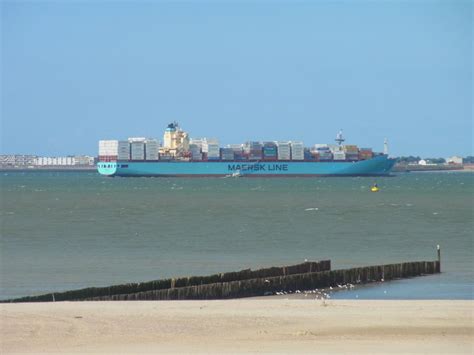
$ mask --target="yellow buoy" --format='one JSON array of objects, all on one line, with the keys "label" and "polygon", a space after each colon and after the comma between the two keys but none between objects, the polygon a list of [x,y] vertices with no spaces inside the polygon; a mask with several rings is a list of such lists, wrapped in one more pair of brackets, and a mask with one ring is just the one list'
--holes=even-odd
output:
[{"label": "yellow buoy", "polygon": [[371,186],[371,191],[374,192],[378,192],[379,190],[379,188],[375,186],[373,186],[372,188]]}]

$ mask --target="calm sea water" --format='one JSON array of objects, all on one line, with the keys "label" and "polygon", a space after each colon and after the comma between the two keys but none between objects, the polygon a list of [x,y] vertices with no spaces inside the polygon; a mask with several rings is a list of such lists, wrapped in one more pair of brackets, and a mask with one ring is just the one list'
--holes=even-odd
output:
[{"label": "calm sea water", "polygon": [[474,173],[412,173],[377,179],[382,192],[372,193],[368,190],[375,178],[292,178],[282,179],[210,178],[204,179],[166,178],[104,178],[95,173],[14,172],[1,174],[1,242],[0,299],[85,287],[151,280],[173,276],[197,275],[302,262],[305,258],[313,260],[331,258],[333,269],[414,260],[435,260],[437,243],[442,247],[442,274],[375,285],[336,294],[337,298],[361,298],[472,299],[474,279],[473,256],[473,215]]}]

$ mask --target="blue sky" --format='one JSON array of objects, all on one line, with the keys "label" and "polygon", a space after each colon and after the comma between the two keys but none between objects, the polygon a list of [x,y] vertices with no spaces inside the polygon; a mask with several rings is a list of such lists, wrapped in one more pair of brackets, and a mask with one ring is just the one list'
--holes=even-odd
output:
[{"label": "blue sky", "polygon": [[331,142],[342,127],[349,142],[382,150],[384,136],[389,139],[391,155],[449,156],[455,154],[470,155],[473,149],[472,137],[473,87],[472,79],[473,7],[471,1],[397,1],[219,2],[35,1],[2,1],[1,12],[1,153],[26,153],[42,155],[96,154],[98,139],[119,139],[131,136],[161,137],[167,123],[176,119],[194,137],[218,137],[222,144],[242,142],[248,140],[302,140],[307,145]]}]

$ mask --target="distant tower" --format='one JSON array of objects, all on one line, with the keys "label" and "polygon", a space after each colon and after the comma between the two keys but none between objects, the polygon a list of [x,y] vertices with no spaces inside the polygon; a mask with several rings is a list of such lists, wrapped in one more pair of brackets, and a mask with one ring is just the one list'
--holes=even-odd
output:
[{"label": "distant tower", "polygon": [[386,137],[384,140],[384,149],[383,153],[386,155],[388,155],[388,141]]},{"label": "distant tower", "polygon": [[342,144],[345,140],[343,137],[342,128],[336,136],[336,137],[335,141],[339,144],[340,147]]}]

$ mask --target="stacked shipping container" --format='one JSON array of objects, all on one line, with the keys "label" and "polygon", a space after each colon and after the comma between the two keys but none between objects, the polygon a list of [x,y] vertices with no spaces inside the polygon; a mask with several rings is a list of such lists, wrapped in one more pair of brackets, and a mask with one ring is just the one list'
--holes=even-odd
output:
[{"label": "stacked shipping container", "polygon": [[[268,161],[286,161],[291,160],[304,161],[354,161],[371,159],[375,156],[370,148],[359,148],[355,145],[316,144],[312,149],[305,148],[303,142],[264,142],[250,141],[242,145],[236,144],[221,148],[217,139],[201,138],[203,139],[191,139],[188,150],[179,152],[178,158],[182,160],[188,159],[196,161],[209,160],[239,161],[244,160],[257,161],[261,160]],[[154,139],[138,138],[129,138],[128,141],[106,140],[99,141],[99,161],[110,161],[145,160],[150,161],[161,160],[173,160],[177,157],[166,152],[160,152],[160,146],[158,141]]]},{"label": "stacked shipping container", "polygon": [[249,160],[260,160],[264,157],[262,156],[263,146],[261,142],[251,141],[245,144],[244,148],[244,152],[247,156]]},{"label": "stacked shipping container", "polygon": [[157,140],[151,139],[147,139],[145,142],[145,159],[151,161],[155,160],[159,160],[159,144]]},{"label": "stacked shipping container", "polygon": [[219,160],[220,156],[220,152],[219,143],[217,139],[204,139],[202,145],[202,151],[207,157],[208,160]]},{"label": "stacked shipping container", "polygon": [[99,143],[99,160],[108,162],[109,161],[115,161],[117,160],[118,150],[118,141],[116,140],[100,140]]},{"label": "stacked shipping container", "polygon": [[365,160],[372,159],[373,157],[373,152],[371,148],[361,148],[359,151],[359,159],[361,160]]},{"label": "stacked shipping container", "polygon": [[272,161],[277,160],[278,153],[277,148],[277,144],[274,142],[265,142],[263,145],[263,159],[267,161]]},{"label": "stacked shipping container", "polygon": [[124,161],[130,160],[130,145],[128,141],[118,141],[118,148],[117,159],[120,160],[126,160]]},{"label": "stacked shipping container", "polygon": [[228,161],[233,161],[235,157],[234,154],[234,150],[231,148],[227,147],[225,148],[221,148],[221,160]]},{"label": "stacked shipping container", "polygon": [[189,144],[189,148],[191,155],[190,157],[192,161],[193,160],[199,161],[202,160],[202,154],[201,147],[198,143],[194,143],[194,142]]},{"label": "stacked shipping container", "polygon": [[344,151],[346,155],[345,159],[351,161],[355,161],[359,160],[359,151],[357,146],[355,145],[346,145],[343,147],[343,151]]},{"label": "stacked shipping container", "polygon": [[333,159],[333,155],[328,145],[326,144],[316,144],[315,147],[315,154],[318,158],[319,161],[330,161]]},{"label": "stacked shipping container", "polygon": [[277,142],[277,148],[278,160],[290,160],[291,158],[291,153],[290,142]]},{"label": "stacked shipping container", "polygon": [[291,159],[294,160],[304,160],[304,147],[303,142],[291,142]]}]

